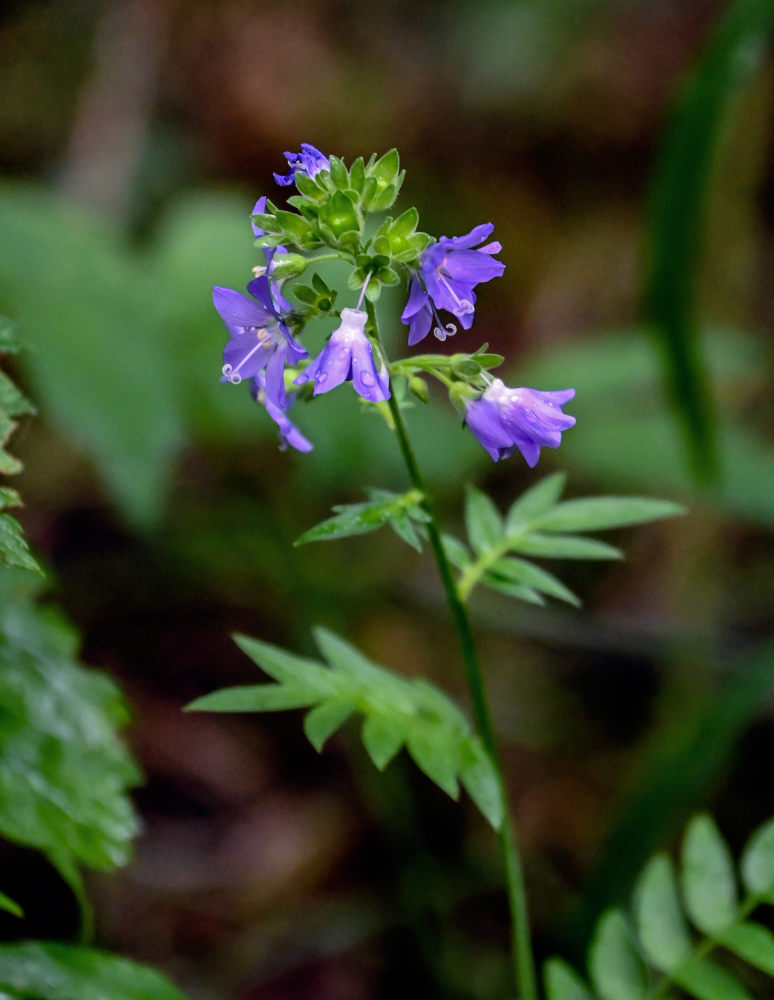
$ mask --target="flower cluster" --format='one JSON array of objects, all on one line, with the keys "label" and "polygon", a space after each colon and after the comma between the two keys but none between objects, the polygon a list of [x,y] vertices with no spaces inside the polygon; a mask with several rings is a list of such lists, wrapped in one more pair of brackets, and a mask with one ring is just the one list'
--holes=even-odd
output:
[{"label": "flower cluster", "polygon": [[[310,386],[312,396],[321,395],[349,380],[362,400],[379,404],[391,399],[390,376],[405,376],[410,390],[426,403],[428,396],[423,376],[431,375],[448,388],[452,399],[463,403],[466,424],[495,462],[519,450],[531,468],[537,463],[541,447],[558,448],[562,433],[576,422],[560,408],[574,396],[574,390],[548,391],[508,387],[486,371],[502,362],[502,357],[486,353],[486,345],[473,354],[416,356],[387,365],[370,310],[385,288],[408,278],[408,297],[400,319],[408,328],[408,346],[424,341],[431,329],[438,341],[473,325],[477,286],[503,274],[506,265],[496,257],[502,245],[491,237],[494,225],[482,223],[463,236],[434,238],[417,230],[419,214],[411,208],[396,219],[388,216],[377,230],[366,225],[367,215],[388,210],[397,197],[403,178],[396,150],[366,162],[360,157],[348,168],[342,160],[304,142],[299,152],[285,152],[289,173],[273,175],[281,187],[295,186],[297,192],[287,201],[297,212],[280,209],[264,196],[254,205],[252,229],[265,261],[243,292],[217,286],[213,292],[214,304],[230,335],[223,354],[222,381],[235,383],[250,379],[253,396],[279,428],[280,444],[305,452],[313,446],[286,416],[297,387]],[[283,283],[332,256],[351,265],[348,287],[360,294],[355,306],[334,310],[336,294],[316,272],[310,286],[295,283],[290,300],[283,292]],[[320,316],[338,316],[339,322],[314,360],[298,339],[309,320]],[[456,322],[443,323],[439,312],[449,313]]]}]

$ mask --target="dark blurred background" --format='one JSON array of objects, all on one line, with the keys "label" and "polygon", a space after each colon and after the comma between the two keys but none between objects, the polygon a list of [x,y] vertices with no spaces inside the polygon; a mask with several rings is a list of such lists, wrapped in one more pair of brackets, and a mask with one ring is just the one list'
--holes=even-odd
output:
[{"label": "dark blurred background", "polygon": [[[17,322],[27,346],[11,368],[40,411],[16,432],[25,530],[49,568],[52,591],[83,634],[85,659],[117,676],[135,709],[131,740],[148,778],[136,797],[145,824],[131,868],[91,882],[99,944],[166,968],[192,996],[250,1000],[381,998],[411,987],[429,998],[505,996],[507,925],[495,839],[468,801],[457,807],[400,759],[380,777],[348,728],[317,757],[293,712],[272,717],[184,716],[181,706],[214,688],[261,679],[228,638],[234,630],[311,653],[310,626],[319,622],[348,636],[377,661],[409,674],[424,674],[465,702],[457,652],[429,561],[383,534],[293,550],[291,542],[338,503],[357,501],[363,485],[405,489],[398,452],[386,429],[345,388],[293,414],[316,447],[309,456],[277,452],[274,427],[244,391],[218,383],[225,332],[210,303],[211,285],[244,286],[255,260],[248,215],[258,195],[282,196],[271,177],[303,140],[348,160],[397,146],[407,173],[400,205],[416,204],[428,233],[455,235],[492,220],[507,268],[503,279],[480,289],[475,327],[447,346],[470,351],[485,340],[505,355],[508,384],[577,389],[576,426],[532,474],[517,457],[496,468],[440,396],[409,414],[421,461],[452,531],[459,527],[462,481],[472,476],[504,506],[543,472],[568,469],[568,495],[631,491],[686,500],[688,517],[611,536],[629,556],[622,565],[563,564],[557,571],[585,599],[584,611],[520,606],[482,590],[471,604],[493,695],[525,861],[538,953],[582,956],[593,917],[607,902],[623,900],[649,851],[671,846],[692,810],[710,808],[734,847],[774,809],[771,703],[774,493],[768,333],[772,322],[772,90],[767,60],[737,95],[715,157],[699,284],[701,349],[711,369],[720,422],[721,476],[712,490],[698,488],[654,337],[641,324],[649,188],[670,105],[726,4],[707,0],[491,0],[448,2],[150,0],[4,2],[0,24],[0,311]],[[52,873],[41,872],[42,898],[19,933],[73,936],[75,917]],[[382,307],[402,344],[401,289]]]}]

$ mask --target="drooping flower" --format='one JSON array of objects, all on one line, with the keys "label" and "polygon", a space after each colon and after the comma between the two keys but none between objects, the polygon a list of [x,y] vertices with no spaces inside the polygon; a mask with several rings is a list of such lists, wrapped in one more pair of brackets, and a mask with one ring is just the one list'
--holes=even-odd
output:
[{"label": "drooping flower", "polygon": [[561,442],[561,433],[576,424],[575,418],[562,412],[561,406],[574,397],[576,390],[542,391],[526,388],[509,388],[500,379],[494,379],[482,396],[467,405],[465,419],[468,427],[495,461],[509,457],[517,447],[531,468],[537,464],[541,447],[557,448]]},{"label": "drooping flower", "polygon": [[252,381],[251,391],[254,399],[265,408],[268,414],[278,427],[280,442],[280,450],[286,450],[289,445],[297,450],[304,452],[312,450],[313,446],[308,440],[289,419],[286,414],[289,403],[282,407],[272,400],[267,393],[266,378],[263,373],[258,372]]},{"label": "drooping flower", "polygon": [[329,159],[312,145],[307,143],[302,143],[300,153],[288,152],[283,153],[288,162],[290,169],[287,175],[274,174],[275,181],[282,186],[288,186],[293,183],[297,172],[304,173],[313,178],[319,171],[329,169]]},{"label": "drooping flower", "polygon": [[446,310],[456,317],[465,330],[472,326],[476,297],[473,290],[475,285],[501,275],[506,266],[492,256],[502,249],[498,240],[475,248],[493,232],[493,223],[480,224],[464,236],[451,238],[443,237],[425,249],[420,258],[418,274],[413,276],[410,285],[408,301],[400,320],[410,327],[408,345],[412,346],[422,340],[428,333],[435,318],[437,324],[434,330],[436,337],[441,340],[456,332],[455,324],[444,326],[437,313],[438,309]]},{"label": "drooping flower", "polygon": [[346,308],[341,310],[341,325],[334,331],[320,354],[294,381],[298,385],[314,380],[314,395],[329,391],[347,380],[351,380],[356,391],[363,398],[372,402],[388,400],[390,394],[386,367],[377,372],[371,343],[365,333],[366,311]]},{"label": "drooping flower", "polygon": [[252,280],[247,287],[250,296],[232,289],[216,286],[213,290],[214,305],[229,331],[230,338],[224,350],[221,381],[237,384],[244,378],[253,378],[264,373],[266,397],[283,410],[287,405],[284,378],[285,363],[294,364],[309,354],[293,337],[275,307],[268,278],[264,275]]}]

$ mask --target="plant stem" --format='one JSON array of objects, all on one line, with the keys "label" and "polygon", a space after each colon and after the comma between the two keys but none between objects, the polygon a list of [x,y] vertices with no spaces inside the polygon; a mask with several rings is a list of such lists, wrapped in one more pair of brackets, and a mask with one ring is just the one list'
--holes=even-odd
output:
[{"label": "plant stem", "polygon": [[[530,936],[525,886],[515,829],[511,818],[506,787],[482,670],[479,662],[468,614],[458,592],[451,566],[444,550],[436,513],[414,454],[400,409],[391,389],[389,406],[400,448],[411,483],[423,496],[422,506],[430,518],[426,526],[429,543],[435,559],[452,619],[460,644],[465,674],[472,701],[476,727],[496,773],[504,808],[504,817],[498,835],[505,872],[505,880],[511,919],[511,943],[514,977],[517,987],[519,1000],[537,1000],[537,988]],[[370,325],[380,341],[373,303],[367,302]]]}]

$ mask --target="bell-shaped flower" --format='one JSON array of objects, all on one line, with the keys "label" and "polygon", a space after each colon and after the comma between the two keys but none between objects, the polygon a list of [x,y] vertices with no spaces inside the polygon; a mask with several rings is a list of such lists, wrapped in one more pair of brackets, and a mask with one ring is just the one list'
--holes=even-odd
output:
[{"label": "bell-shaped flower", "polygon": [[277,425],[279,432],[280,450],[286,450],[289,445],[297,450],[304,452],[312,450],[313,446],[308,440],[288,418],[286,412],[289,407],[289,401],[283,407],[270,398],[267,391],[267,379],[263,373],[258,373],[252,380],[251,391],[254,399],[265,408],[268,414]]},{"label": "bell-shaped flower", "polygon": [[288,162],[290,169],[287,175],[274,174],[275,181],[282,186],[288,186],[294,183],[296,174],[300,172],[306,174],[310,177],[314,177],[319,171],[329,169],[329,159],[311,144],[301,143],[301,152],[287,152],[283,154]]},{"label": "bell-shaped flower", "polygon": [[517,447],[531,468],[537,464],[541,447],[557,448],[561,442],[561,433],[576,424],[575,418],[562,412],[561,406],[574,397],[576,390],[542,391],[526,388],[509,388],[500,379],[494,379],[481,397],[467,404],[465,423],[495,461],[509,457]]},{"label": "bell-shaped flower", "polygon": [[365,333],[366,312],[358,309],[344,308],[341,312],[341,324],[331,335],[326,345],[316,359],[294,381],[298,384],[314,381],[314,395],[329,391],[347,380],[351,380],[356,391],[363,398],[371,402],[384,401],[390,397],[388,375],[385,367],[377,371],[371,342]]},{"label": "bell-shaped flower", "polygon": [[408,301],[400,320],[409,327],[409,345],[413,346],[425,337],[436,319],[435,334],[440,341],[457,331],[454,324],[443,325],[436,310],[442,309],[452,313],[466,330],[472,326],[476,297],[473,289],[477,284],[502,275],[506,266],[492,256],[501,250],[501,245],[497,240],[475,248],[493,232],[494,224],[488,223],[476,227],[464,236],[451,238],[443,237],[425,249],[420,258],[418,275],[413,276],[410,285]]},{"label": "bell-shaped flower", "polygon": [[264,275],[251,281],[247,287],[249,296],[235,290],[218,286],[213,289],[214,305],[229,331],[230,338],[224,350],[221,381],[237,384],[245,378],[253,378],[265,372],[267,397],[283,409],[287,405],[284,384],[285,363],[295,364],[309,353],[294,339],[275,307],[268,278]]}]

